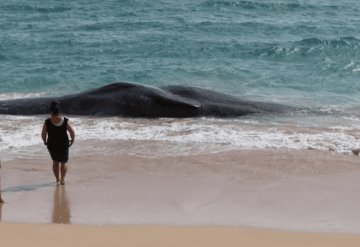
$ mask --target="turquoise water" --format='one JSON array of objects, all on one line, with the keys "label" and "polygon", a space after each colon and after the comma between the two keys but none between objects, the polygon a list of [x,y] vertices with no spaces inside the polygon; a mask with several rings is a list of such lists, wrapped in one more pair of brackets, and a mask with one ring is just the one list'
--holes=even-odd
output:
[{"label": "turquoise water", "polygon": [[[235,95],[241,98],[321,109],[321,114],[295,114],[287,116],[249,116],[238,119],[160,119],[154,120],[114,118],[98,118],[69,116],[77,131],[78,141],[101,140],[105,142],[130,140],[151,142],[154,148],[150,150],[136,146],[134,152],[138,155],[160,156],[203,153],[226,150],[276,148],[281,149],[313,149],[349,153],[360,146],[360,2],[353,0],[297,0],[252,0],[246,1],[214,0],[168,0],[156,1],[134,0],[113,1],[67,0],[9,0],[0,2],[0,100],[19,97],[36,97],[46,95],[62,95],[81,91],[118,81],[141,83],[153,86],[171,85],[175,84],[197,86]],[[42,147],[39,133],[45,116],[3,116],[0,122],[0,154],[14,153],[15,157],[28,157],[34,154],[30,146]],[[97,153],[99,146],[95,145],[89,152]]]},{"label": "turquoise water", "polygon": [[[174,84],[197,86],[235,95],[241,98],[321,109],[316,114],[251,116],[233,119],[192,118],[180,119],[140,119],[118,117],[68,116],[76,132],[76,141],[70,150],[70,188],[80,183],[95,184],[101,193],[101,181],[114,181],[114,191],[104,193],[94,204],[91,186],[81,190],[83,196],[74,200],[71,216],[74,223],[147,224],[246,225],[292,229],[360,232],[359,211],[352,210],[359,204],[356,181],[358,176],[351,160],[334,156],[334,162],[324,163],[331,160],[333,153],[351,155],[360,145],[360,0],[174,0],[0,0],[0,99],[70,94],[118,81],[141,83],[153,86],[176,85]],[[0,115],[0,158],[7,173],[16,177],[15,181],[29,181],[33,178],[42,179],[46,171],[50,180],[50,167],[39,168],[45,159],[52,162],[40,136],[44,121],[48,116],[22,116]],[[49,210],[42,211],[41,215],[19,213],[22,204],[27,209],[41,204],[41,209],[45,208],[43,201],[20,201],[21,196],[13,196],[17,191],[38,189],[47,201],[46,183],[39,181],[30,186],[8,185],[5,176],[5,199],[11,202],[4,207],[3,220],[24,219],[29,215],[33,224],[51,215]],[[98,205],[106,205],[106,211],[93,213],[90,218],[81,212],[83,197],[88,208],[95,211]],[[257,150],[256,154],[252,153],[237,156],[239,150]],[[125,204],[107,203],[114,196]],[[288,154],[280,152],[262,152],[268,150],[291,150]],[[89,161],[96,168],[92,171],[80,172],[88,168]],[[24,161],[25,166],[10,166],[12,158],[17,165]],[[295,150],[317,150],[321,153],[299,152]],[[215,160],[209,153],[220,153]],[[234,153],[221,153],[230,150]]]},{"label": "turquoise water", "polygon": [[19,93],[37,93],[64,94],[96,87],[116,81],[136,82],[156,86],[175,84],[198,86],[236,95],[240,97],[289,104],[346,108],[360,105],[360,36],[360,2],[353,0],[333,1],[329,0],[307,1],[283,0],[232,1],[224,0],[168,0],[156,1],[134,0],[115,1],[63,0],[14,0],[0,2],[0,94]]}]

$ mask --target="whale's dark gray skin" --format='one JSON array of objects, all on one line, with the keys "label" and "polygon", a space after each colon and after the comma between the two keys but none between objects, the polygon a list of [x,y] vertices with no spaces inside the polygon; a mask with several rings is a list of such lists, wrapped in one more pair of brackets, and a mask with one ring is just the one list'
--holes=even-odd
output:
[{"label": "whale's dark gray skin", "polygon": [[124,83],[118,83],[111,84],[95,89],[76,94],[59,97],[30,98],[9,100],[0,101],[0,114],[21,115],[32,115],[45,114],[49,113],[49,106],[52,101],[58,101],[62,110],[65,114],[76,115],[117,116],[153,118],[162,117],[202,117],[206,116],[219,117],[236,117],[251,114],[284,113],[294,111],[295,108],[278,104],[241,100],[236,97],[200,88],[181,86],[169,86],[158,88],[138,84]]}]

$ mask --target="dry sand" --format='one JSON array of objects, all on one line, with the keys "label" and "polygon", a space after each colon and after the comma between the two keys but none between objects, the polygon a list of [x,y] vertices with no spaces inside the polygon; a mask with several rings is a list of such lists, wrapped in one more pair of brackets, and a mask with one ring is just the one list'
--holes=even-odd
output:
[{"label": "dry sand", "polygon": [[310,233],[290,232],[245,228],[217,227],[172,227],[150,226],[104,226],[100,227],[92,226],[64,225],[37,225],[15,224],[0,224],[1,246],[7,246],[18,247],[22,246],[47,247],[49,246],[54,247],[73,246],[80,247],[103,246],[111,247],[112,246],[135,246],[139,247],[144,246],[154,247],[165,246],[179,246],[195,247],[204,246],[208,247],[217,246],[233,246],[262,247],[266,246],[271,247],[338,247],[342,246],[351,247],[356,247],[360,245],[360,235],[323,234],[315,233]]},{"label": "dry sand", "polygon": [[[359,158],[355,156],[309,150],[297,151],[283,150],[231,151],[218,153],[163,157],[141,157],[137,155],[115,152],[120,149],[126,151],[126,146],[134,143],[109,144],[105,153],[91,153],[73,152],[66,186],[55,186],[48,156],[33,151],[34,158],[6,157],[1,170],[3,197],[7,203],[0,206],[0,236],[1,246],[54,246],[226,246],[360,246],[360,213],[356,206],[360,204],[360,171]],[[90,150],[96,143],[81,143],[85,150]]]}]

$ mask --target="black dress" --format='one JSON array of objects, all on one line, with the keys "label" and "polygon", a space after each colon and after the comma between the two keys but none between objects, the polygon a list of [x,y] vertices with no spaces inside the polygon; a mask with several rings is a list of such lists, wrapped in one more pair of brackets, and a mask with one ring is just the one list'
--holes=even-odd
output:
[{"label": "black dress", "polygon": [[56,126],[52,124],[50,118],[48,118],[45,122],[47,130],[48,135],[47,142],[47,147],[51,157],[53,161],[66,162],[68,161],[69,155],[69,138],[67,134],[67,129],[68,119],[64,117],[63,124],[60,126]]}]

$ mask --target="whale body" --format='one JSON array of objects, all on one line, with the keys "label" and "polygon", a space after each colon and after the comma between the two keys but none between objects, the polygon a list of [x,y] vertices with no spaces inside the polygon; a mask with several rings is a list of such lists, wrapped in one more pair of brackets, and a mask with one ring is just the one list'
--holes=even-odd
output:
[{"label": "whale body", "polygon": [[180,118],[189,117],[235,117],[253,114],[284,113],[294,111],[294,107],[271,103],[241,100],[236,97],[206,89],[186,86],[167,86],[159,88],[137,84],[121,82],[117,82],[101,87],[79,93],[57,97],[47,97],[4,100],[0,101],[0,114],[21,115],[37,115],[49,113],[49,106],[52,101],[59,102],[63,114],[74,115],[113,116],[155,118],[162,117],[176,117]]}]

